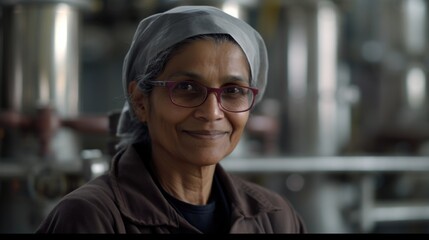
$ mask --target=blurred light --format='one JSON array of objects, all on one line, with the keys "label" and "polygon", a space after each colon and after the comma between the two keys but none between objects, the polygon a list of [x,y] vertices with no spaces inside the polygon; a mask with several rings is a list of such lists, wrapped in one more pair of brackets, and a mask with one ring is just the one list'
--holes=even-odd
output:
[{"label": "blurred light", "polygon": [[91,165],[91,172],[93,177],[99,176],[107,171],[108,167],[107,168],[107,163],[103,162],[96,162]]},{"label": "blurred light", "polygon": [[289,190],[296,192],[302,190],[304,186],[305,182],[305,181],[302,175],[298,174],[292,174],[288,176],[286,180],[286,185]]},{"label": "blurred light", "polygon": [[337,55],[336,57],[337,39],[337,22],[336,13],[333,7],[329,4],[321,4],[318,12],[317,19],[318,47],[317,45],[318,53],[318,62],[319,66],[317,70],[318,72],[319,93],[324,97],[328,96],[332,96],[331,92],[336,90],[336,81],[337,80],[336,73],[336,63]]},{"label": "blurred light", "polygon": [[426,94],[426,79],[424,71],[421,68],[417,67],[412,67],[408,72],[406,78],[406,93],[407,101],[410,107],[414,109],[417,109],[424,106],[425,102]]},{"label": "blurred light", "polygon": [[[55,91],[59,96],[66,96],[67,87],[67,68],[68,66],[67,61],[68,57],[67,55],[69,42],[68,39],[69,37],[68,32],[70,31],[69,26],[69,20],[71,12],[70,6],[66,4],[58,4],[57,14],[54,21],[55,26],[54,33],[54,60],[57,67],[54,71],[55,71],[54,85]],[[66,106],[65,98],[59,98],[55,99],[57,106]]]},{"label": "blurred light", "polygon": [[84,149],[86,150],[82,150],[81,154],[83,159],[92,159],[101,158],[102,156],[102,151],[98,149]]},{"label": "blurred light", "polygon": [[336,97],[337,92],[337,36],[338,32],[337,25],[338,21],[335,6],[331,1],[321,1],[318,9],[317,16],[317,83],[319,100],[318,103],[318,112],[319,118],[318,125],[318,154],[323,155],[331,155],[336,153],[338,141],[338,118],[337,120],[338,113]]},{"label": "blurred light", "polygon": [[223,4],[222,9],[223,11],[228,14],[237,18],[240,18],[241,16],[240,11],[240,7],[238,3],[234,1],[227,1]]},{"label": "blurred light", "polygon": [[426,37],[426,3],[422,0],[407,0],[403,3],[405,4],[404,8],[405,22],[405,32],[404,34],[407,47],[410,52],[415,54],[419,54],[423,53],[425,49]]},{"label": "blurred light", "polygon": [[295,99],[304,99],[307,93],[307,89],[308,51],[308,41],[306,33],[305,22],[303,17],[301,11],[296,11],[291,13],[291,21],[290,32],[288,42],[287,58],[288,80],[288,91],[290,96]]}]

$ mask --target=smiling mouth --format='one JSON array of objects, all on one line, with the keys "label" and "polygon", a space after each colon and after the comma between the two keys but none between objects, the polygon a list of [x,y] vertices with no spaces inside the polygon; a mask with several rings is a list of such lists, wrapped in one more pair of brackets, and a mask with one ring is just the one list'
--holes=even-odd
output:
[{"label": "smiling mouth", "polygon": [[228,132],[222,131],[184,131],[184,132],[193,137],[201,139],[217,139],[223,137],[228,134]]}]

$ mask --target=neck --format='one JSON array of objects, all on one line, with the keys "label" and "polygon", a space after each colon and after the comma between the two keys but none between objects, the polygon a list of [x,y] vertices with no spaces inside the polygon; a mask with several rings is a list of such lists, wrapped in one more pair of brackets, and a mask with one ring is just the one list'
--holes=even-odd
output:
[{"label": "neck", "polygon": [[153,167],[154,172],[162,188],[169,194],[179,200],[196,205],[204,205],[208,203],[212,187],[215,165],[200,167],[185,167],[181,164],[180,166],[172,166],[168,164],[164,165],[165,161],[156,161],[154,158]]}]

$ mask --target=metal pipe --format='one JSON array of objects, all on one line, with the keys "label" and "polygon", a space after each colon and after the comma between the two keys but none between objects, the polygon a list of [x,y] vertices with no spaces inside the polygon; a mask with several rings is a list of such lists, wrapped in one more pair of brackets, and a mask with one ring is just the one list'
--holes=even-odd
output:
[{"label": "metal pipe", "polygon": [[[90,5],[92,1],[74,0],[0,0],[0,5],[2,9],[3,49],[0,109],[15,112],[24,115],[34,115],[42,108],[52,108],[59,117],[64,118],[76,117],[79,113],[79,22],[81,9]],[[68,130],[60,129],[55,136],[53,150],[50,157],[58,160],[77,158],[79,146],[79,142],[76,135]],[[22,149],[34,149],[33,145],[38,143],[24,141],[17,132],[7,128],[2,148],[3,155],[12,159],[25,159],[37,154],[33,151],[22,151]]]},{"label": "metal pipe", "polygon": [[[228,171],[238,173],[255,173],[260,174],[283,173],[320,173],[324,174],[347,173],[403,173],[407,172],[426,173],[429,171],[429,157],[408,157],[386,156],[382,157],[368,156],[344,157],[335,156],[331,157],[285,157],[253,158],[244,158],[230,157],[220,163]],[[10,177],[15,174],[17,177],[24,176],[27,168],[25,165],[15,164],[4,164],[0,162],[0,178],[5,177]]]},{"label": "metal pipe", "polygon": [[9,1],[0,1],[3,7],[4,21],[4,35],[3,78],[5,86],[4,91],[3,107],[7,109],[26,113],[34,110],[35,105],[52,105],[63,116],[76,115],[78,111],[79,63],[79,9],[68,3],[76,1]]},{"label": "metal pipe", "polygon": [[333,156],[329,157],[279,157],[261,158],[229,158],[221,162],[222,166],[229,171],[240,173],[288,173],[293,172],[297,173],[301,172],[332,173],[343,173],[358,172],[362,173],[389,172],[420,172],[424,173],[429,171],[429,157],[419,157],[405,156],[401,157],[395,156],[382,156],[384,157],[368,156],[345,157],[339,156]]}]

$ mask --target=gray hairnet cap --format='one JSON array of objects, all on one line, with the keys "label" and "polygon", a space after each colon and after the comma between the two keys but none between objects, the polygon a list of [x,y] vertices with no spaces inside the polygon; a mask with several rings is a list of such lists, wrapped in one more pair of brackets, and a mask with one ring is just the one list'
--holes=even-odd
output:
[{"label": "gray hairnet cap", "polygon": [[[233,37],[245,53],[251,69],[251,79],[250,86],[260,89],[255,102],[259,102],[263,95],[266,87],[268,68],[268,60],[266,47],[262,38],[258,32],[247,23],[224,12],[218,8],[210,6],[180,6],[164,12],[152,15],[142,20],[138,25],[129,50],[125,57],[123,65],[122,80],[123,88],[125,96],[128,96],[128,85],[138,75],[146,73],[149,63],[162,51],[190,37],[203,34],[227,34]],[[135,120],[128,103],[128,101],[123,108],[119,122],[118,131],[118,135],[125,134],[129,125],[130,121]]]}]

